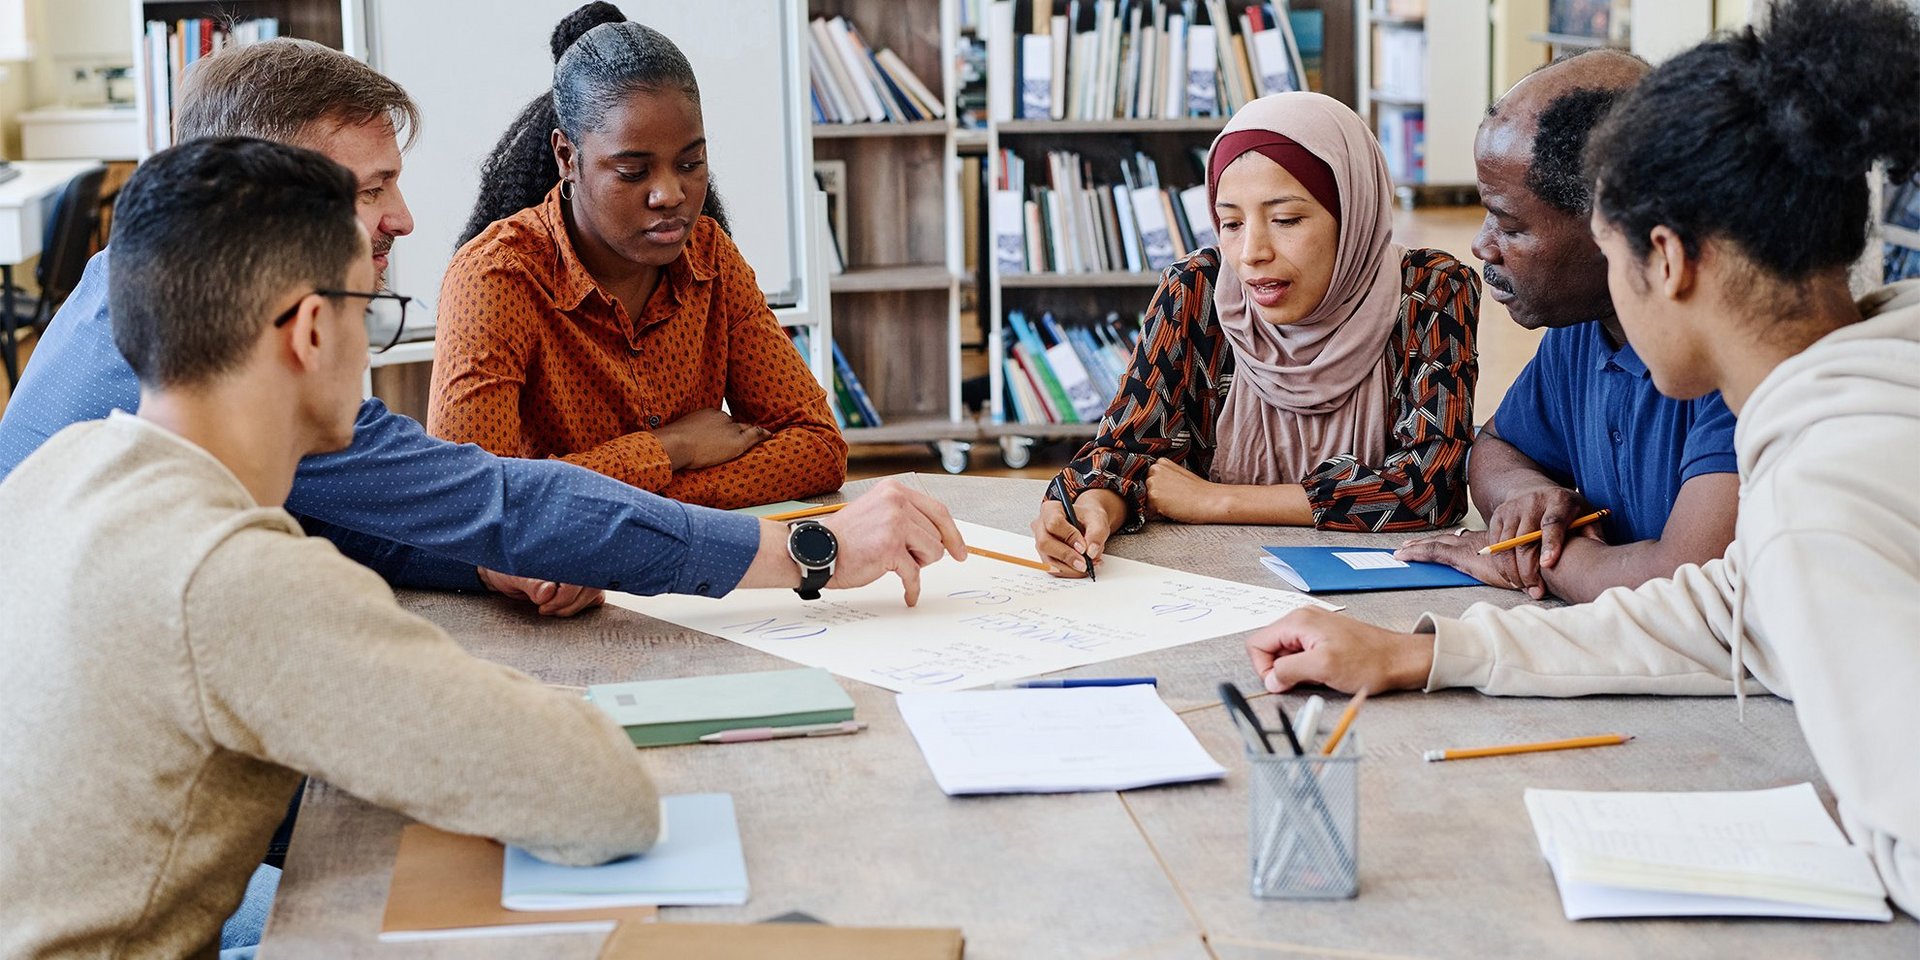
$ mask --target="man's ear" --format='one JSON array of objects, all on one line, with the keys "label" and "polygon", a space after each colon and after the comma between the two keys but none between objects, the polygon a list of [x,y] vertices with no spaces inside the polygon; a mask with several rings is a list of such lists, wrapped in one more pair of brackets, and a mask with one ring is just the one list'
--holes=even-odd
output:
[{"label": "man's ear", "polygon": [[1649,271],[1661,294],[1668,300],[1681,301],[1691,295],[1698,279],[1699,261],[1687,253],[1686,246],[1678,234],[1666,225],[1655,225],[1649,235],[1651,250],[1649,258]]},{"label": "man's ear", "polygon": [[318,368],[321,362],[322,331],[321,314],[325,308],[326,298],[318,294],[310,294],[302,298],[292,320],[276,331],[283,337],[285,356],[296,372],[310,372]]}]

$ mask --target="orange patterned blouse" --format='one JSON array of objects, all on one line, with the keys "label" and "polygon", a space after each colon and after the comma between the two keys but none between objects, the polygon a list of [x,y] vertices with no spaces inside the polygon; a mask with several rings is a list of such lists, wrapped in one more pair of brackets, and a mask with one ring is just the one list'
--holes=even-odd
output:
[{"label": "orange patterned blouse", "polygon": [[[541,204],[494,223],[458,251],[443,280],[427,430],[437,437],[476,444],[499,456],[561,459],[681,501],[726,509],[838,490],[845,478],[847,446],[835,426],[824,392],[770,311],[751,270],[732,241],[711,218],[700,217],[681,256],[664,270],[659,285],[636,317],[598,285],[579,260],[568,238],[557,187]],[[760,425],[773,435],[731,462],[674,473],[663,445],[649,432],[701,409],[718,409],[724,400],[735,419]]]}]

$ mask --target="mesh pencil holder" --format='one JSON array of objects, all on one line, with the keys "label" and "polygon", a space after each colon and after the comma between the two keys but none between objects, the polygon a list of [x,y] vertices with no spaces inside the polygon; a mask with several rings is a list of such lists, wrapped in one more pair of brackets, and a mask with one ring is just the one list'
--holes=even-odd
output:
[{"label": "mesh pencil holder", "polygon": [[1339,899],[1357,896],[1358,835],[1357,830],[1360,743],[1351,735],[1337,756],[1249,753],[1250,845],[1250,887],[1253,897],[1277,899]]}]

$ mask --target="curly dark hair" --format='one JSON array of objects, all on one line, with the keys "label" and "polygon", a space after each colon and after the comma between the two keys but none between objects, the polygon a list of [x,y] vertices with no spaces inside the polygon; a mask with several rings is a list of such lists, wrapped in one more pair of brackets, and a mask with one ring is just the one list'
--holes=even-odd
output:
[{"label": "curly dark hair", "polygon": [[1583,154],[1592,132],[1630,88],[1581,88],[1568,91],[1552,99],[1540,112],[1525,184],[1536,196],[1561,212],[1584,216],[1590,212],[1592,200],[1591,182],[1583,168]]},{"label": "curly dark hair", "polygon": [[1651,251],[1651,228],[1663,224],[1675,232],[1690,256],[1704,237],[1729,242],[1758,268],[1783,281],[1796,282],[1855,261],[1864,249],[1869,218],[1868,172],[1876,160],[1886,160],[1896,179],[1906,177],[1920,161],[1920,115],[1913,92],[1920,89],[1920,17],[1901,0],[1781,0],[1764,28],[1747,28],[1694,47],[1658,67],[1612,111],[1593,135],[1585,156],[1599,211],[1643,258]]},{"label": "curly dark hair", "polygon": [[[590,2],[571,12],[556,25],[549,43],[556,65],[553,87],[523,107],[481,165],[481,189],[455,247],[463,246],[493,222],[540,203],[560,178],[550,143],[550,132],[558,128],[576,143],[583,129],[591,129],[627,94],[637,90],[680,89],[699,103],[698,87],[691,65],[672,41],[659,32],[631,21],[611,2]],[[719,193],[710,186],[702,213],[714,219],[724,232],[732,232]]]}]

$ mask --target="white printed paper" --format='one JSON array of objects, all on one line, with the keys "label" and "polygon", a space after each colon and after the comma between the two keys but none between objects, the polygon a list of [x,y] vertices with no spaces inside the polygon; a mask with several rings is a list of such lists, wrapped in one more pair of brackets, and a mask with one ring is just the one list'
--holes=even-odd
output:
[{"label": "white printed paper", "polygon": [[1226,773],[1198,742],[1186,725],[1165,705],[1152,685],[1099,688],[998,690],[948,694],[910,693],[899,696],[897,706],[919,745],[938,785],[949,795],[993,793],[1103,791],[1220,778]]},{"label": "white printed paper", "polygon": [[[820,601],[802,601],[789,589],[738,590],[722,598],[607,594],[610,603],[846,677],[901,692],[967,689],[1130,656],[1257,628],[1301,607],[1338,608],[1305,595],[1218,579],[1108,555],[1097,568],[1098,580],[1066,579],[980,555],[961,563],[946,558],[922,570],[922,592],[917,607],[905,607],[900,582],[891,575],[860,589],[827,592]],[[1022,557],[1034,556],[1032,538],[962,521],[958,525],[967,544]]]},{"label": "white printed paper", "polygon": [[1395,558],[1388,552],[1334,552],[1333,556],[1345,563],[1350,569],[1359,570],[1404,569],[1410,564]]}]

